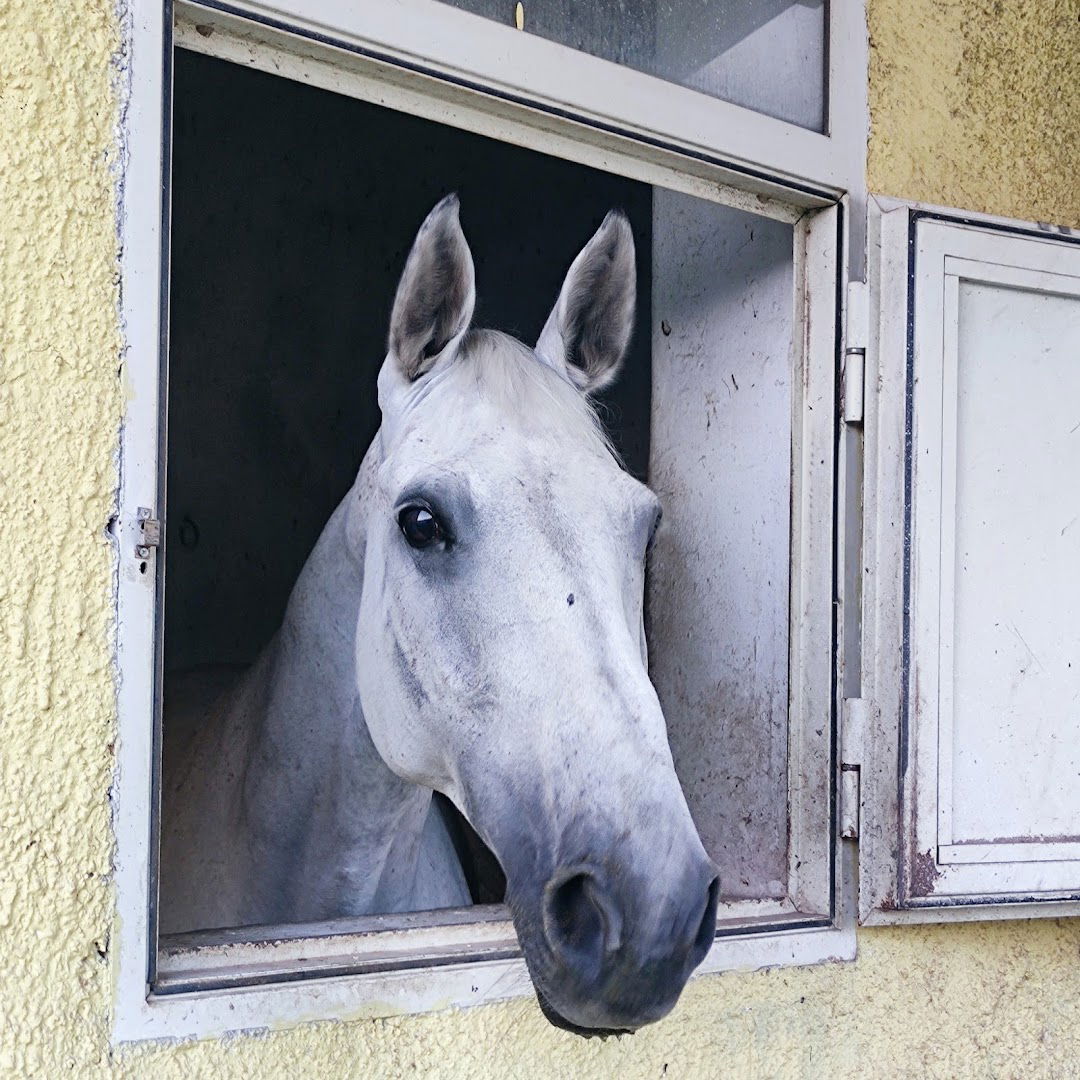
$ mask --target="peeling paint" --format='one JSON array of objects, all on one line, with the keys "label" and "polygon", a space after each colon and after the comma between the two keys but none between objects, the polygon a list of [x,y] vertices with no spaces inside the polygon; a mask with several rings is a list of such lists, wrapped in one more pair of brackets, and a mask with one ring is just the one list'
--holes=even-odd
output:
[{"label": "peeling paint", "polygon": [[914,852],[911,859],[910,890],[912,896],[921,897],[931,896],[934,892],[936,882],[941,877],[941,872],[937,867],[933,851],[928,850],[924,852]]}]

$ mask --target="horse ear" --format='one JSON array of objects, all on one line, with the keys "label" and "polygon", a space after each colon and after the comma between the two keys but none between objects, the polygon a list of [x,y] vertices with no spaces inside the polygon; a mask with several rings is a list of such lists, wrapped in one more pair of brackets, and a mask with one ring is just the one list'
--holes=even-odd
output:
[{"label": "horse ear", "polygon": [[586,393],[594,393],[611,383],[617,375],[629,343],[633,326],[636,287],[634,242],[630,224],[622,211],[611,211],[570,267],[556,303],[542,331],[535,350],[545,362],[563,371]]},{"label": "horse ear", "polygon": [[440,201],[430,212],[420,227],[406,262],[394,299],[388,338],[388,350],[407,379],[414,380],[429,371],[451,343],[456,342],[469,327],[475,304],[475,277],[473,260],[459,221],[459,200],[455,193]]}]

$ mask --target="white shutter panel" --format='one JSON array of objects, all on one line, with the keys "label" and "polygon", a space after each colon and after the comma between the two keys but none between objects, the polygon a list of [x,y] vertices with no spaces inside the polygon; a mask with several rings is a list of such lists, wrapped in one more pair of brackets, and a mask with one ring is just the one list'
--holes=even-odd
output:
[{"label": "white shutter panel", "polygon": [[876,314],[867,371],[863,691],[870,721],[862,765],[862,917],[864,922],[1080,913],[1080,447],[1080,237],[1064,231],[876,201],[871,210],[870,292]]}]

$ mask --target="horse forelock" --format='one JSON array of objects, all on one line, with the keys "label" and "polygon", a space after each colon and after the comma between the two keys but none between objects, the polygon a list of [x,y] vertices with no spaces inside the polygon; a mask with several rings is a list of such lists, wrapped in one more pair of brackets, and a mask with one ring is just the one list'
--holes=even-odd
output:
[{"label": "horse forelock", "polygon": [[564,444],[609,457],[621,466],[621,461],[592,402],[561,372],[547,363],[525,344],[504,332],[488,329],[471,329],[464,335],[452,359],[410,385],[399,422],[422,405],[448,422],[456,410],[445,406],[448,398],[481,400],[493,406],[496,413],[509,419],[519,430],[547,435]]}]

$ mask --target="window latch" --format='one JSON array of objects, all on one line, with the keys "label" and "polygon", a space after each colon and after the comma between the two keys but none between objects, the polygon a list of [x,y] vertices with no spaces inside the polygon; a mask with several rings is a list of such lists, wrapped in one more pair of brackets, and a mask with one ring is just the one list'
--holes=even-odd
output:
[{"label": "window latch", "polygon": [[149,557],[153,549],[157,549],[160,545],[161,535],[161,525],[160,520],[152,516],[152,509],[140,506],[137,510],[137,519],[139,530],[139,540],[135,550],[137,558],[144,559]]}]

